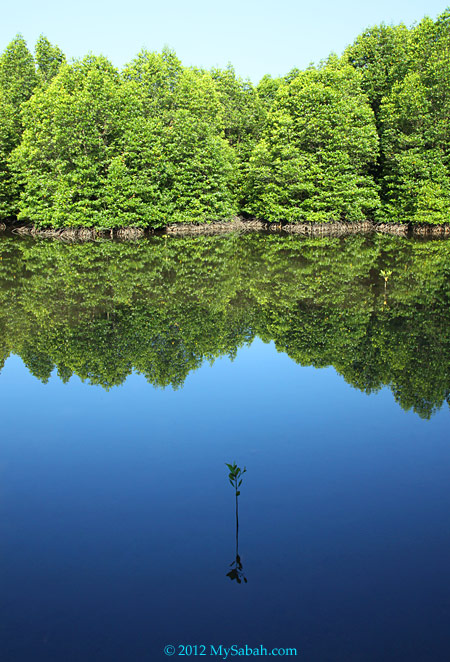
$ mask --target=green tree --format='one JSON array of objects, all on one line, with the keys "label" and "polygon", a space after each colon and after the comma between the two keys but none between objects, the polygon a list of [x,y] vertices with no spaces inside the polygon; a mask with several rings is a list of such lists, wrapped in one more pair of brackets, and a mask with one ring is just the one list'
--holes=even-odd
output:
[{"label": "green tree", "polygon": [[450,10],[446,10],[435,22],[425,18],[413,31],[412,42],[414,53],[413,68],[404,79],[393,86],[391,93],[383,99],[380,113],[384,159],[382,178],[384,203],[382,219],[400,222],[441,224],[448,221],[450,214],[450,55]]},{"label": "green tree", "polygon": [[161,53],[142,50],[131,63],[125,66],[122,75],[125,81],[133,81],[139,85],[140,95],[143,101],[143,113],[154,117],[171,108],[173,104],[173,93],[183,72],[183,68],[181,62],[170,48],[164,48]]},{"label": "green tree", "polygon": [[[234,198],[236,179],[235,157],[232,149],[220,134],[221,106],[212,78],[190,70],[178,70],[171,54],[160,58],[143,56],[141,79],[127,75],[122,77],[106,59],[90,56],[71,65],[63,65],[58,75],[23,107],[24,133],[22,142],[10,158],[22,191],[19,218],[32,220],[37,226],[62,226],[119,227],[126,225],[157,227],[172,221],[201,222],[230,217],[237,210]],[[150,85],[154,71],[149,64],[163,63],[176,84],[162,84],[157,74],[158,85]]]},{"label": "green tree", "polygon": [[256,89],[260,100],[267,112],[271,108],[279,88],[285,81],[282,77],[274,78],[270,74],[265,74],[258,84]]},{"label": "green tree", "polygon": [[0,89],[0,220],[12,218],[18,213],[18,189],[11,172],[8,163],[9,157],[12,151],[19,143],[21,131],[20,118],[15,108],[5,97],[5,93]]},{"label": "green tree", "polygon": [[149,117],[136,119],[122,138],[123,152],[110,163],[105,191],[105,201],[111,217],[108,226],[117,223],[128,225],[159,227],[176,222],[195,222],[199,223],[230,218],[237,210],[234,195],[236,176],[235,156],[231,148],[224,139],[216,135],[208,122],[200,120],[187,110],[179,110],[171,112],[160,120]]},{"label": "green tree", "polygon": [[117,155],[124,117],[134,115],[133,104],[127,104],[122,94],[119,75],[115,68],[103,57],[88,56],[83,60],[70,65],[64,65],[49,85],[39,89],[23,108],[24,133],[22,141],[11,157],[12,166],[17,174],[15,179],[22,187],[19,218],[30,220],[39,226],[104,226],[106,213],[103,196],[103,188],[111,159]]},{"label": "green tree", "polygon": [[235,195],[237,167],[235,154],[223,136],[223,108],[212,77],[208,72],[182,68],[172,51],[164,51],[161,55],[143,52],[125,73],[125,88],[129,87],[140,105],[139,116],[129,122],[123,135],[121,155],[111,164],[107,183],[108,207],[116,218],[125,213],[134,225],[158,227],[173,222],[205,222],[230,218],[237,210]]},{"label": "green tree", "polygon": [[2,90],[6,98],[18,111],[22,103],[28,100],[31,96],[38,82],[33,56],[27,47],[26,41],[19,33],[10,43],[0,57],[0,90]]},{"label": "green tree", "polygon": [[217,68],[210,71],[224,109],[223,116],[223,121],[225,136],[229,142],[236,150],[238,157],[241,162],[247,161],[254,146],[260,135],[264,118],[263,105],[256,90],[249,80],[244,80],[236,76],[234,67],[230,64],[224,69]]},{"label": "green tree", "polygon": [[38,82],[33,57],[28,49],[25,41],[21,35],[17,35],[0,56],[0,220],[12,218],[17,215],[19,190],[10,170],[8,160],[13,149],[21,142],[22,126],[20,113],[21,105],[30,98]]},{"label": "green tree", "polygon": [[66,61],[63,53],[57,45],[53,46],[50,42],[44,35],[40,35],[35,47],[35,60],[37,67],[37,72],[38,78],[41,84],[48,84],[58,72],[62,64]]},{"label": "green tree", "polygon": [[368,97],[377,120],[382,99],[390,93],[395,83],[403,80],[411,65],[411,32],[405,25],[391,26],[382,24],[367,29],[356,39],[354,43],[345,50],[343,59],[357,69],[361,74],[361,87]]},{"label": "green tree", "polygon": [[247,211],[270,221],[358,221],[370,216],[379,204],[377,191],[369,170],[377,158],[378,141],[373,114],[366,97],[360,90],[360,75],[349,65],[342,66],[335,59],[319,69],[310,69],[295,76],[291,82],[279,88],[267,120],[267,126],[262,139],[253,151],[247,184]]},{"label": "green tree", "polygon": [[261,136],[266,113],[264,106],[256,90],[249,80],[245,81],[236,76],[234,69],[230,63],[225,69],[214,68],[211,72],[223,110],[222,114],[224,134],[226,139],[233,148],[236,154],[239,171],[237,175],[238,186],[236,194],[241,203],[243,196],[242,185],[245,180],[251,153]]}]

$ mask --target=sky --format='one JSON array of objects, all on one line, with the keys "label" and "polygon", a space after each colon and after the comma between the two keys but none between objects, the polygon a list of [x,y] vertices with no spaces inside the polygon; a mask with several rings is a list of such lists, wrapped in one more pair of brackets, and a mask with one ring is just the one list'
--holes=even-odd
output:
[{"label": "sky", "polygon": [[361,3],[354,0],[323,0],[319,2],[300,0],[227,0],[226,4],[206,0],[173,0],[166,2],[146,0],[82,0],[64,5],[60,0],[22,0],[4,7],[0,24],[0,47],[2,51],[19,31],[32,49],[41,32],[60,47],[69,58],[79,58],[90,52],[106,55],[118,68],[130,61],[142,48],[159,51],[165,45],[175,50],[184,64],[208,68],[225,66],[231,61],[239,75],[257,83],[266,72],[273,76],[284,75],[294,67],[304,68],[312,62],[318,62],[333,52],[340,54],[365,28],[382,22],[397,24],[402,22],[409,26],[427,16],[435,18],[450,4],[450,0],[380,0],[376,3]]}]

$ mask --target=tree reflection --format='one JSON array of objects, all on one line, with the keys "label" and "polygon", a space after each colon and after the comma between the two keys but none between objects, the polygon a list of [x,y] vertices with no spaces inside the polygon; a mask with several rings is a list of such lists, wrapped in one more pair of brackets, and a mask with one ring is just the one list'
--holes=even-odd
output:
[{"label": "tree reflection", "polygon": [[448,400],[450,391],[450,240],[417,241],[384,235],[318,238],[275,235],[230,236],[224,237],[157,237],[139,242],[108,242],[66,244],[54,241],[0,237],[0,364],[10,354],[20,355],[32,374],[46,383],[55,368],[64,382],[73,374],[107,389],[122,383],[135,370],[156,387],[181,387],[190,372],[224,355],[234,358],[238,349],[258,336],[302,366],[333,367],[349,384],[369,394],[388,385],[399,405],[427,419]]}]

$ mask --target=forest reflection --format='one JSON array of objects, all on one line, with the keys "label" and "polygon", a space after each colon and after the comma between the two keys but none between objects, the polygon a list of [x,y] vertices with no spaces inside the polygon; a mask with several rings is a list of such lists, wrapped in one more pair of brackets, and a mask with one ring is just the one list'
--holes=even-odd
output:
[{"label": "forest reflection", "polygon": [[181,387],[190,371],[221,356],[235,356],[239,348],[258,337],[274,345],[301,366],[332,366],[350,385],[369,394],[387,385],[401,407],[428,418],[450,398],[450,242],[443,240],[422,241],[382,235],[315,238],[257,234],[220,237],[156,237],[138,242],[63,243],[56,241],[6,237],[0,238],[0,368],[10,354],[19,355],[34,376],[46,383],[55,367],[62,382],[74,375],[107,388],[120,384],[135,370],[156,387]]}]

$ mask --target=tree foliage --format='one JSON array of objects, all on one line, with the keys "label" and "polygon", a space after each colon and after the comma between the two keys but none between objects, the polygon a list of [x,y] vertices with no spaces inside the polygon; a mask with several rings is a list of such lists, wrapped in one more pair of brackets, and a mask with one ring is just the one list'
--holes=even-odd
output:
[{"label": "tree foliage", "polygon": [[344,53],[343,59],[350,64],[361,73],[361,86],[368,98],[377,119],[383,97],[389,94],[393,86],[398,82],[403,80],[409,69],[412,56],[411,47],[411,33],[403,24],[396,26],[389,26],[383,24],[366,29]]},{"label": "tree foliage", "polygon": [[0,219],[10,218],[15,216],[18,212],[17,202],[18,198],[18,193],[16,181],[13,177],[8,163],[11,152],[19,144],[21,132],[20,120],[13,104],[9,101],[5,92],[0,89]]},{"label": "tree foliage", "polygon": [[7,47],[0,57],[0,88],[5,95],[7,99],[15,108],[18,112],[21,104],[30,98],[38,82],[33,56],[27,47],[26,41],[19,33]]},{"label": "tree foliage", "polygon": [[449,221],[450,209],[450,10],[446,10],[435,23],[426,18],[412,32],[412,46],[414,55],[410,69],[404,79],[396,83],[381,104],[382,142],[384,157],[382,181],[385,205],[382,213],[387,220],[407,222],[441,224]]},{"label": "tree foliage", "polygon": [[0,57],[0,219],[14,218],[19,214],[20,178],[15,176],[11,170],[9,161],[11,153],[20,143],[22,138],[23,126],[21,114],[22,104],[29,100],[37,89],[51,79],[57,72],[64,58],[62,53],[58,47],[53,47],[48,40],[42,34],[36,45],[36,59],[34,59],[25,41],[21,35],[17,35],[7,47]]},{"label": "tree foliage", "polygon": [[372,214],[379,203],[377,191],[369,169],[377,158],[378,142],[373,113],[360,87],[360,78],[353,68],[331,60],[326,66],[297,74],[290,83],[279,88],[268,116],[265,130],[262,139],[255,148],[251,157],[247,188],[247,211],[272,221],[318,221],[323,222],[344,220],[359,221]]},{"label": "tree foliage", "polygon": [[165,47],[160,53],[143,50],[120,72],[103,57],[90,56],[67,64],[63,52],[41,34],[32,55],[21,35],[17,35],[0,56],[0,219],[18,219],[42,227],[85,226],[111,228],[127,225],[158,228],[170,222],[198,223],[229,219],[237,213],[253,214],[267,221],[300,222],[359,221],[373,218],[384,222],[441,224],[449,222],[450,206],[450,55],[450,9],[434,20],[427,18],[411,28],[381,24],[365,30],[342,54],[302,71],[295,67],[282,77],[264,76],[256,87],[237,75],[232,65],[207,71],[184,66],[173,51]]},{"label": "tree foliage", "polygon": [[82,61],[64,66],[48,86],[41,87],[23,109],[24,132],[22,142],[11,157],[11,163],[23,188],[19,218],[30,219],[39,227],[83,226],[96,227],[149,226],[157,227],[169,221],[206,221],[217,218],[229,218],[236,210],[232,190],[235,180],[235,155],[220,132],[220,104],[212,78],[188,69],[182,70],[169,52],[159,56],[143,53],[123,76],[104,58],[89,56]]},{"label": "tree foliage", "polygon": [[48,83],[56,76],[65,60],[65,56],[58,46],[53,46],[50,42],[44,35],[40,35],[35,47],[35,61],[37,69],[37,74],[40,84],[44,85]]},{"label": "tree foliage", "polygon": [[23,108],[24,133],[21,144],[12,155],[12,166],[18,174],[23,190],[21,198],[19,218],[31,219],[38,225],[102,225],[106,211],[102,197],[109,163],[119,152],[120,124],[124,114],[133,112],[132,105],[128,104],[121,93],[119,74],[105,58],[89,56],[81,62],[63,66],[59,75],[47,86],[40,88]]}]

